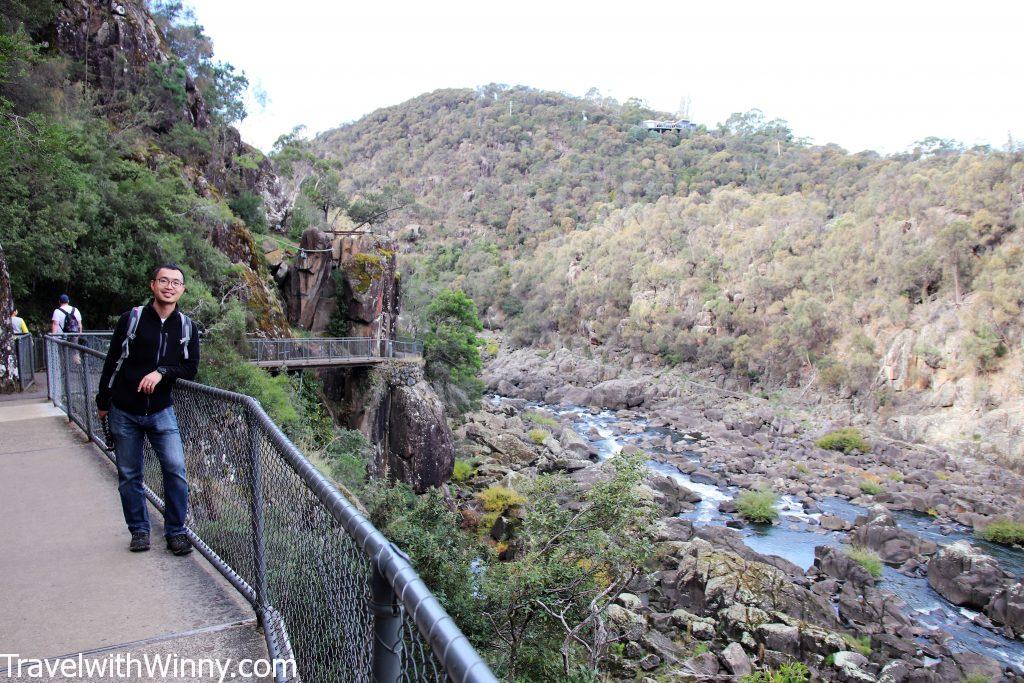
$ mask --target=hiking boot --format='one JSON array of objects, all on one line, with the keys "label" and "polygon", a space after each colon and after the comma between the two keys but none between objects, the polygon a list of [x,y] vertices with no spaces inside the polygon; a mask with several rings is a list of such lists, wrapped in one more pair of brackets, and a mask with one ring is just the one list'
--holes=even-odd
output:
[{"label": "hiking boot", "polygon": [[175,555],[181,556],[189,554],[192,550],[192,545],[185,534],[177,534],[167,538],[167,549]]},{"label": "hiking boot", "polygon": [[133,532],[129,548],[131,552],[139,552],[148,551],[150,548],[150,535],[146,532]]}]

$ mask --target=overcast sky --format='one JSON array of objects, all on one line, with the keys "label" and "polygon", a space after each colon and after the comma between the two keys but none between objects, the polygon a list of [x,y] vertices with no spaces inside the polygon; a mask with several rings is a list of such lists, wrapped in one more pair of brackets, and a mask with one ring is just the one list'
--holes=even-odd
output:
[{"label": "overcast sky", "polygon": [[251,82],[265,90],[270,100],[262,112],[256,108],[240,126],[244,139],[266,150],[279,135],[302,123],[313,133],[355,120],[375,110],[439,88],[472,87],[492,82],[583,94],[592,86],[620,100],[640,96],[656,109],[676,111],[683,96],[691,98],[691,119],[712,126],[735,112],[756,108],[789,122],[795,134],[819,143],[836,142],[851,151],[873,149],[888,153],[905,149],[914,141],[931,135],[1003,147],[1009,135],[1024,141],[1024,2],[972,0],[968,2],[871,0],[843,3],[815,1],[737,2],[570,2],[557,0],[506,2],[343,2],[304,0],[193,0],[189,3],[214,41],[217,57],[245,70]]}]

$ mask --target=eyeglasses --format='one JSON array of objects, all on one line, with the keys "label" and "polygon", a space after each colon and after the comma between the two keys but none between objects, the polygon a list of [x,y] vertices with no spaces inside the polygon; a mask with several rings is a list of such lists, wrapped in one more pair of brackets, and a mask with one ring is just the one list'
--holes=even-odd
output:
[{"label": "eyeglasses", "polygon": [[171,286],[176,288],[183,287],[184,283],[182,280],[172,280],[165,277],[156,278],[155,282],[161,286]]}]

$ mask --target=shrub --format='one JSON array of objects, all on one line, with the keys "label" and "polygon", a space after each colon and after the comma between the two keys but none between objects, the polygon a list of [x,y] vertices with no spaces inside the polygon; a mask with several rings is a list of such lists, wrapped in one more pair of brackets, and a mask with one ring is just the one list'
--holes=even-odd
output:
[{"label": "shrub", "polygon": [[845,552],[849,558],[864,568],[873,578],[877,580],[881,578],[883,569],[882,561],[879,555],[870,549],[862,547],[852,547],[845,550]]},{"label": "shrub", "polygon": [[1003,519],[993,521],[977,533],[982,538],[991,542],[1007,545],[1015,545],[1024,543],[1024,523]]},{"label": "shrub", "polygon": [[865,494],[872,495],[878,495],[884,491],[884,487],[880,483],[865,479],[860,482],[859,487]]},{"label": "shrub", "polygon": [[778,519],[778,512],[774,506],[777,501],[778,497],[773,491],[767,490],[747,491],[740,494],[736,502],[739,515],[750,522],[759,523],[770,523]]},{"label": "shrub", "polygon": [[463,483],[467,481],[476,474],[476,468],[472,461],[463,459],[457,459],[454,464],[451,480],[457,483]]},{"label": "shrub", "polygon": [[527,500],[521,495],[512,489],[498,485],[493,485],[478,493],[477,496],[481,501],[485,511],[492,512],[501,513],[511,507],[523,504]]},{"label": "shrub", "polygon": [[543,443],[550,433],[544,429],[537,428],[529,430],[528,434],[529,438],[535,444],[539,445]]},{"label": "shrub", "polygon": [[866,441],[858,429],[849,427],[832,431],[818,439],[815,443],[819,447],[828,450],[840,451],[846,453],[856,450],[862,452],[869,452],[871,448],[870,444]]},{"label": "shrub", "polygon": [[539,425],[553,428],[558,426],[558,422],[552,418],[537,412],[533,411],[524,414],[524,419],[525,419]]},{"label": "shrub", "polygon": [[777,670],[773,669],[748,674],[739,679],[741,683],[808,683],[810,680],[810,673],[808,668],[804,664],[797,662],[791,662],[780,666]]},{"label": "shrub", "polygon": [[870,636],[855,636],[843,633],[842,636],[851,650],[860,653],[866,657],[870,656],[871,651]]}]

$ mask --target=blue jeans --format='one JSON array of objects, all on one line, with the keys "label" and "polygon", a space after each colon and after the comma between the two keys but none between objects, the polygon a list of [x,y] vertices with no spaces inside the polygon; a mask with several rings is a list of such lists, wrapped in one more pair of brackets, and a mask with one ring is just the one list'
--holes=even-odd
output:
[{"label": "blue jeans", "polygon": [[165,511],[164,516],[166,537],[184,533],[188,501],[188,489],[183,449],[175,413],[172,407],[147,416],[135,415],[112,407],[107,418],[113,438],[119,479],[119,491],[125,520],[131,532],[151,532],[145,495],[143,489],[143,455],[144,441],[147,437],[161,465],[163,477]]}]

